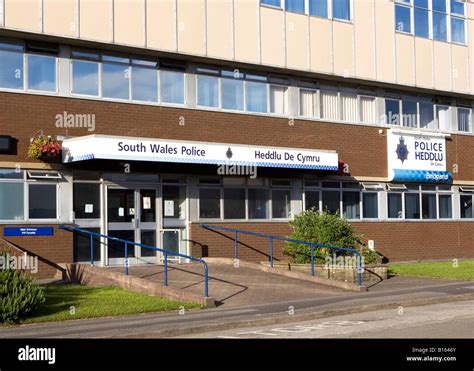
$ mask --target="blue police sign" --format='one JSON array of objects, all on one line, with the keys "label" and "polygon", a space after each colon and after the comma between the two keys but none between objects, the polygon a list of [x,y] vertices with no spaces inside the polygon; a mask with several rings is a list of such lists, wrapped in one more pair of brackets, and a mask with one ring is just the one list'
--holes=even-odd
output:
[{"label": "blue police sign", "polygon": [[16,237],[37,236],[54,236],[54,230],[52,226],[41,227],[29,226],[22,227],[4,227],[4,237]]}]

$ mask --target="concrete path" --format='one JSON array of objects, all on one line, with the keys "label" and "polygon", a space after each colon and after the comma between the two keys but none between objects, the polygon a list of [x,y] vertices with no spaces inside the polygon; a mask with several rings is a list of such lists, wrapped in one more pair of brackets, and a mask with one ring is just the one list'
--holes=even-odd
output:
[{"label": "concrete path", "polygon": [[298,300],[286,300],[278,302],[229,307],[224,306],[214,309],[191,311],[183,315],[177,312],[171,313],[146,314],[86,320],[74,320],[65,322],[25,325],[8,328],[0,328],[0,338],[102,338],[119,337],[144,338],[173,337],[214,331],[306,321],[341,315],[393,308],[416,306],[455,301],[474,300],[474,282],[444,281],[429,279],[415,279],[395,277],[385,281],[368,292],[343,292]]},{"label": "concrete path", "polygon": [[[231,307],[308,299],[314,299],[333,296],[345,293],[345,290],[310,282],[267,273],[254,269],[243,267],[236,268],[232,265],[216,263],[209,263],[209,294],[217,300],[217,306]],[[170,264],[168,274],[168,282],[170,286],[203,295],[204,285],[203,266],[199,264],[188,264],[184,265]],[[129,274],[145,279],[163,283],[164,279],[163,266],[149,265],[147,266],[133,266],[129,268]],[[124,268],[109,268],[115,271],[122,272]]]}]

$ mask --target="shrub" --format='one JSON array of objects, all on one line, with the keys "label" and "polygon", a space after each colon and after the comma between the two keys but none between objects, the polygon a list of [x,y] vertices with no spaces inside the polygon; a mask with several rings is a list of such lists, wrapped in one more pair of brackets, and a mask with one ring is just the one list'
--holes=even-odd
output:
[{"label": "shrub", "polygon": [[38,285],[33,282],[31,277],[21,272],[9,269],[0,270],[0,323],[16,323],[25,318],[41,304],[45,301],[44,292]]},{"label": "shrub", "polygon": [[[325,212],[320,212],[314,209],[310,209],[297,216],[290,223],[293,231],[289,238],[293,239],[346,248],[357,249],[364,258],[364,264],[370,264],[376,262],[379,256],[375,251],[371,251],[364,244],[360,236],[356,235],[353,227],[347,220],[342,218],[338,215]],[[307,263],[311,262],[311,249],[309,245],[291,242],[287,242],[284,249],[284,254],[292,258],[295,263]],[[315,248],[314,253],[316,263],[325,263],[326,256],[339,256],[352,255],[352,252],[338,251],[333,249],[323,248]]]}]

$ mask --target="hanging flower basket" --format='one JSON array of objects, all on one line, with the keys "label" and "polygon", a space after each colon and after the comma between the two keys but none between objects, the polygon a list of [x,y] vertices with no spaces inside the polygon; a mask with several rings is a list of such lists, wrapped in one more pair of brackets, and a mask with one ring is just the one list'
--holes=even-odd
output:
[{"label": "hanging flower basket", "polygon": [[32,159],[41,160],[47,162],[55,162],[60,159],[61,149],[61,143],[50,136],[39,135],[33,139],[29,147],[28,152],[28,158]]}]

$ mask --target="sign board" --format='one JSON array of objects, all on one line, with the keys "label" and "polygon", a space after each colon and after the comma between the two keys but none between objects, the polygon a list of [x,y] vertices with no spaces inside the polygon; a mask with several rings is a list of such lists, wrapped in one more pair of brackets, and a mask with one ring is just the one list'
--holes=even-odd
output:
[{"label": "sign board", "polygon": [[431,136],[427,134],[414,133],[398,131],[393,129],[387,131],[388,167],[389,173],[389,177],[392,181],[407,182],[449,183],[452,179],[451,173],[446,170],[446,142],[445,137],[437,136]]},{"label": "sign board", "polygon": [[42,227],[26,226],[24,227],[4,227],[4,237],[11,237],[16,236],[14,237],[35,236],[54,236],[54,228],[50,226]]},{"label": "sign board", "polygon": [[252,166],[307,169],[337,171],[339,166],[337,152],[320,150],[273,147],[267,147],[204,142],[177,141],[161,139],[124,137],[96,135],[82,137],[74,138],[64,140],[62,145],[63,161],[65,163],[95,159],[186,163],[203,164]]}]

